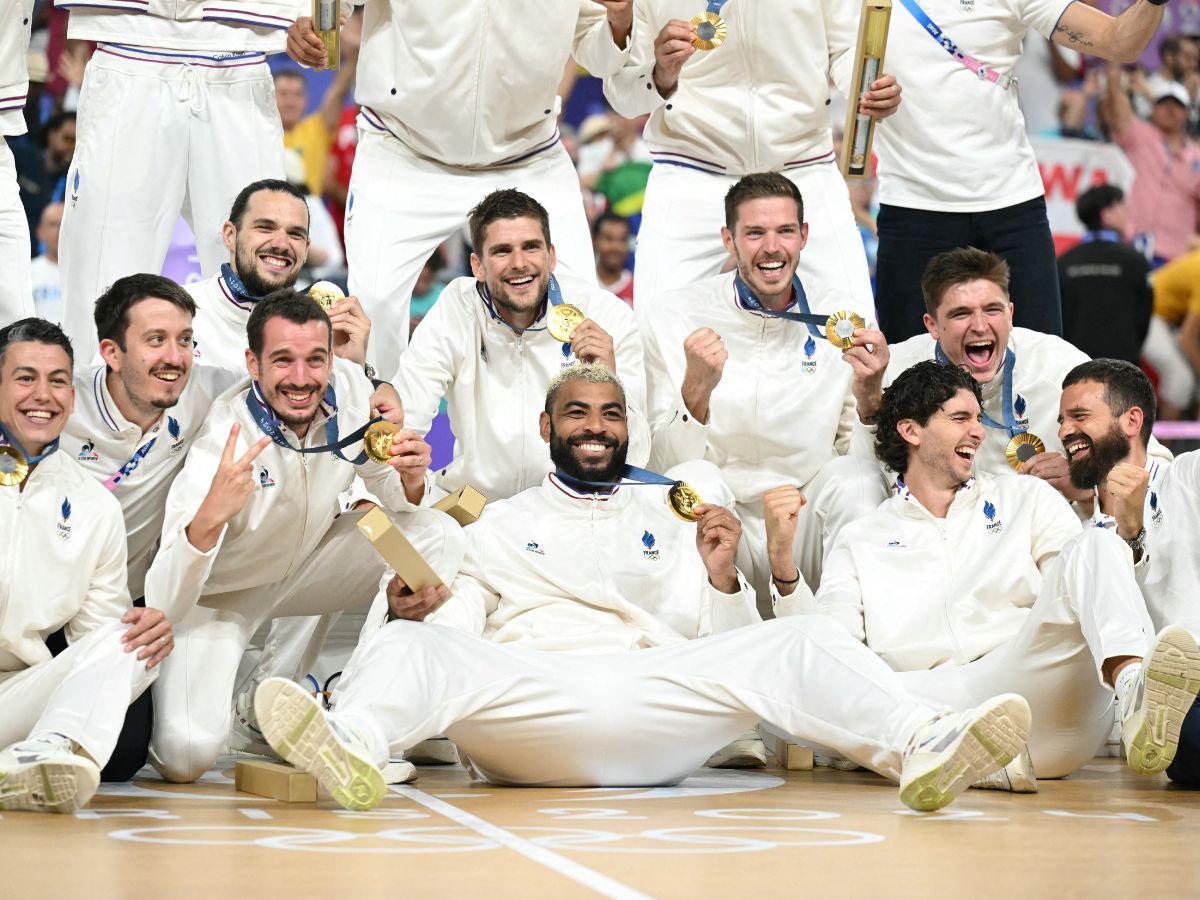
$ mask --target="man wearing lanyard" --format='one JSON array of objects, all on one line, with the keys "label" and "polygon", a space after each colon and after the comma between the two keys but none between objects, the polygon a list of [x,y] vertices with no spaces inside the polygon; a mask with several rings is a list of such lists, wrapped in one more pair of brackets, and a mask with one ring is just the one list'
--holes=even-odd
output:
[{"label": "man wearing lanyard", "polygon": [[992,698],[969,712],[939,715],[907,694],[885,664],[824,617],[808,616],[757,623],[753,597],[734,566],[740,529],[728,509],[701,502],[678,507],[697,520],[694,529],[677,521],[668,490],[623,464],[629,441],[620,383],[603,366],[573,366],[551,383],[539,424],[557,469],[540,485],[487,508],[479,522],[469,528],[463,569],[450,587],[426,587],[405,601],[389,591],[391,621],[375,632],[348,667],[331,716],[294,683],[275,678],[261,685],[254,701],[266,737],[285,759],[312,773],[341,806],[369,810],[386,796],[379,768],[390,751],[443,731],[458,744],[474,777],[493,783],[522,786],[625,786],[675,784],[701,765],[711,753],[761,718],[831,747],[899,782],[901,801],[917,809],[940,809],[971,783],[1005,764],[1027,738],[1029,723],[1026,701],[1012,695]]},{"label": "man wearing lanyard", "polygon": [[[824,286],[812,292],[797,274],[809,231],[803,200],[793,181],[778,172],[743,177],[725,196],[724,248],[738,260],[736,270],[660,296],[644,320],[653,438],[652,467],[662,470],[687,460],[706,459],[717,465],[732,489],[745,530],[741,556],[766,614],[773,582],[793,583],[798,576],[813,586],[819,584],[823,558],[842,526],[871,511],[886,497],[886,486],[875,465],[847,454],[855,421],[855,383],[865,376],[873,359],[865,343],[883,339],[873,328],[850,334],[850,349],[831,346],[825,327],[828,315],[846,308],[846,296]],[[765,521],[780,506],[799,517],[794,546],[768,548]],[[779,556],[785,567],[776,570],[768,557]]]},{"label": "man wearing lanyard", "polygon": [[[855,0],[730,0],[663,0],[637,0],[635,7],[635,43],[625,67],[605,79],[605,94],[619,114],[632,118],[650,115],[644,134],[655,164],[646,187],[634,272],[635,310],[641,323],[659,295],[721,272],[723,259],[718,234],[723,221],[721,198],[740,177],[753,172],[780,171],[795,184],[814,212],[809,247],[799,273],[808,288],[838,290],[846,294],[846,305],[867,319],[875,318],[868,267],[846,186],[835,159],[829,112],[831,80],[846,95],[852,77],[860,4]],[[861,112],[881,119],[897,111],[901,89],[891,74],[878,78],[861,100]]]},{"label": "man wearing lanyard", "polygon": [[874,449],[882,462],[903,477],[896,493],[875,512],[845,528],[827,562],[825,576],[815,598],[800,585],[798,608],[830,615],[898,672],[906,689],[930,703],[968,704],[1007,690],[1027,698],[1034,713],[1027,762],[1010,767],[1008,780],[992,787],[1035,793],[1035,778],[1066,777],[1092,758],[1112,726],[1114,692],[1130,769],[1145,776],[1163,772],[1175,755],[1181,721],[1200,687],[1200,651],[1186,629],[1168,624],[1156,637],[1135,579],[1135,557],[1115,533],[1081,526],[1079,518],[1061,496],[1042,481],[972,472],[975,453],[984,439],[978,384],[964,371],[925,360],[900,375],[884,394]]},{"label": "man wearing lanyard", "polygon": [[879,325],[892,344],[922,333],[921,278],[926,264],[933,256],[956,247],[975,246],[1001,255],[1012,268],[1017,323],[1024,328],[1056,335],[1063,332],[1054,249],[1047,218],[1043,185],[1018,104],[1018,89],[1013,70],[1030,29],[1067,48],[1123,62],[1135,62],[1162,20],[1166,0],[1137,0],[1117,18],[1075,0],[1011,0],[983,5],[977,0],[899,0],[892,13],[886,58],[888,68],[903,74],[906,100],[876,135],[880,200],[878,227],[877,287]]},{"label": "man wearing lanyard", "polygon": [[[60,448],[59,436],[74,406],[71,345],[57,325],[28,317],[0,330],[0,535],[0,595],[6,599],[0,626],[0,748],[0,810],[31,810],[69,813],[88,803],[120,734],[128,705],[150,686],[173,645],[171,624],[160,609],[131,608],[127,590],[124,527],[119,504]],[[53,659],[44,637],[64,627],[68,646]]]},{"label": "man wearing lanyard", "polygon": [[356,531],[357,513],[338,516],[338,497],[358,474],[430,564],[448,581],[458,564],[461,551],[459,526],[439,511],[417,509],[426,500],[425,479],[429,448],[415,433],[402,431],[394,439],[390,466],[372,462],[362,455],[362,432],[371,415],[372,386],[358,365],[334,358],[329,316],[307,296],[280,290],[255,304],[248,325],[250,387],[236,385],[217,399],[167,497],[161,547],[146,578],[147,596],[170,598],[179,623],[179,662],[165,671],[155,692],[155,723],[150,760],[169,781],[193,781],[205,772],[228,741],[234,682],[242,655],[259,624],[280,615],[314,615],[364,605],[376,592],[384,567],[369,543]]},{"label": "man wearing lanyard", "polygon": [[[410,294],[431,252],[463,226],[469,210],[488,192],[512,185],[538,198],[549,212],[565,269],[588,283],[594,283],[594,259],[578,176],[559,135],[557,87],[571,58],[599,77],[618,70],[627,58],[633,26],[633,0],[459,0],[354,0],[364,7],[362,43],[358,61],[355,100],[360,106],[359,139],[347,201],[345,233],[351,289],[377,324],[371,359],[384,378],[393,375],[408,340]],[[289,29],[289,55],[306,66],[326,66],[326,50],[305,16]]]},{"label": "man wearing lanyard", "polygon": [[[1141,559],[1136,569],[1138,583],[1155,627],[1177,622],[1200,640],[1200,602],[1197,598],[1200,568],[1200,453],[1188,452],[1170,461],[1149,456],[1146,444],[1155,420],[1155,395],[1150,381],[1138,367],[1120,361],[1094,360],[1074,368],[1063,381],[1060,438],[1068,451],[1071,478],[1076,487],[1096,492],[1092,524],[1115,531]],[[1179,751],[1166,774],[1178,783],[1200,788],[1200,706],[1193,704],[1179,735]]]},{"label": "man wearing lanyard", "polygon": [[[1014,304],[1009,298],[1010,277],[1008,264],[998,255],[971,247],[942,253],[930,260],[921,283],[927,309],[924,319],[927,332],[891,347],[881,344],[871,348],[876,367],[883,365],[882,378],[858,397],[858,419],[870,427],[881,403],[882,389],[916,362],[932,359],[965,369],[982,387],[982,419],[986,432],[975,458],[975,472],[997,475],[1015,470],[1045,479],[1070,501],[1090,502],[1092,494],[1071,485],[1067,460],[1057,436],[1057,420],[1062,379],[1070,369],[1088,357],[1059,337],[1012,326]],[[1169,459],[1171,453],[1151,438],[1151,454]],[[870,453],[856,440],[856,453]]]}]

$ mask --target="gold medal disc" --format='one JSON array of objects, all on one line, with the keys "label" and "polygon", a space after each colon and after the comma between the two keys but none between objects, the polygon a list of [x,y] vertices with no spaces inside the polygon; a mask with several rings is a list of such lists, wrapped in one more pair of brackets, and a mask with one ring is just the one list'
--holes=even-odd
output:
[{"label": "gold medal disc", "polygon": [[847,350],[854,346],[854,330],[865,327],[865,321],[856,313],[842,310],[830,315],[825,325],[825,332],[827,339],[833,346],[842,350]]},{"label": "gold medal disc", "polygon": [[319,305],[328,313],[336,303],[345,298],[345,294],[337,285],[327,281],[321,281],[309,287],[307,291],[309,297]]},{"label": "gold medal disc", "polygon": [[692,487],[683,482],[677,482],[669,489],[667,498],[669,506],[675,515],[685,522],[695,522],[700,517],[694,512],[695,507],[703,504],[702,498]]},{"label": "gold medal disc", "polygon": [[364,435],[364,449],[370,459],[378,463],[385,464],[391,459],[390,450],[395,434],[401,430],[398,426],[385,420],[380,419],[370,425]]},{"label": "gold medal disc", "polygon": [[21,484],[27,476],[29,471],[28,462],[21,452],[11,446],[5,445],[0,445],[0,486],[16,486]]},{"label": "gold medal disc", "polygon": [[716,49],[725,41],[727,33],[727,26],[723,19],[716,13],[706,12],[695,16],[690,20],[692,25],[697,29],[692,42],[697,49],[704,51]]},{"label": "gold medal disc", "polygon": [[1014,470],[1018,469],[1022,464],[1038,454],[1045,452],[1045,445],[1039,437],[1029,432],[1023,432],[1012,437],[1007,445],[1005,453],[1007,461]]},{"label": "gold medal disc", "polygon": [[547,330],[551,336],[557,340],[565,343],[569,342],[575,329],[586,317],[581,310],[571,304],[563,303],[550,308],[547,318]]}]

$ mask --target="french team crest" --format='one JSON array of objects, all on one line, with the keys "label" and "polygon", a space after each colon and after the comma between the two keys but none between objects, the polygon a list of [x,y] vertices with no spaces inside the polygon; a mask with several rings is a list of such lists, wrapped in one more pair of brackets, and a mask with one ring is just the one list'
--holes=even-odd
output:
[{"label": "french team crest", "polygon": [[1021,394],[1016,394],[1013,404],[1013,408],[1016,418],[1016,424],[1022,428],[1028,428],[1029,424],[1029,419],[1026,414],[1027,410],[1027,404],[1025,399]]},{"label": "french team crest", "polygon": [[172,440],[171,449],[171,454],[176,454],[182,450],[185,442],[185,438],[181,436],[181,429],[177,420],[172,417],[168,416],[167,425],[168,432]]},{"label": "french team crest", "polygon": [[986,520],[987,520],[986,531],[990,533],[998,533],[1002,531],[1004,527],[1002,520],[998,516],[998,512],[995,505],[990,501],[985,501],[983,507],[983,513]]},{"label": "french team crest", "polygon": [[801,373],[810,375],[816,373],[818,363],[816,357],[817,345],[811,334],[809,334],[803,346],[803,358],[801,361]]},{"label": "french team crest", "polygon": [[72,512],[72,508],[68,498],[64,497],[60,510],[60,519],[57,526],[57,534],[60,539],[66,540],[70,539],[72,531],[72,527],[70,523]]},{"label": "french team crest", "polygon": [[655,548],[656,539],[647,529],[643,534],[641,541],[643,548],[643,557],[648,560],[653,560],[657,561],[660,557],[660,551]]}]

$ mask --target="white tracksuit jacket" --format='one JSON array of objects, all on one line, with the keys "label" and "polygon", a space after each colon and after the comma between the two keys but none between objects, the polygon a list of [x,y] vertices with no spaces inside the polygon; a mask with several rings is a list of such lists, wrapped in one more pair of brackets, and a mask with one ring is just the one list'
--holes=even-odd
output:
[{"label": "white tracksuit jacket", "polygon": [[65,625],[68,642],[73,643],[98,627],[116,624],[131,604],[126,587],[126,552],[125,531],[119,503],[63,450],[51,454],[34,468],[22,492],[15,487],[0,487],[0,627],[0,673],[15,672],[53,658],[43,639]]},{"label": "white tracksuit jacket", "polygon": [[248,343],[246,326],[254,305],[238,299],[228,287],[222,275],[218,275],[184,286],[197,304],[197,312],[193,320],[194,359],[197,363],[243,372],[246,368],[245,353]]},{"label": "white tracksuit jacket", "polygon": [[[975,660],[1012,638],[1028,615],[1042,584],[1041,569],[1083,528],[1069,504],[1042,479],[978,474],[959,490],[945,518],[935,518],[903,487],[872,514],[845,526],[825,563],[824,576],[814,602],[819,611],[832,616],[898,671],[926,669],[949,663],[959,665]],[[793,600],[799,610],[812,611],[810,595],[802,580]]]},{"label": "white tracksuit jacket", "polygon": [[[539,420],[550,380],[563,368],[576,362],[569,348],[546,333],[543,319],[520,336],[497,317],[479,292],[474,278],[464,277],[451,282],[415,330],[394,381],[405,411],[405,426],[426,434],[444,396],[447,401],[451,427],[456,437],[453,463],[433,475],[435,486],[449,493],[468,483],[493,500],[510,497],[539,483],[552,468],[548,445],[540,437]],[[643,349],[632,312],[623,302],[602,289],[565,275],[558,277],[564,302],[574,304],[613,338],[617,373],[626,390],[630,435],[628,463],[642,467],[650,456]]]},{"label": "white tracksuit jacket", "polygon": [[[726,596],[711,585],[695,543],[696,527],[678,519],[666,504],[666,486],[621,486],[611,494],[579,494],[551,474],[540,484],[509,499],[488,505],[479,521],[464,530],[468,545],[461,570],[451,587],[453,597],[429,620],[501,643],[519,643],[522,648],[593,653],[618,652],[676,643],[760,621],[752,591],[739,574],[740,592]],[[731,499],[712,465],[694,462],[670,473],[696,486],[705,497],[729,506]]]},{"label": "white tracksuit jacket", "polygon": [[310,14],[311,6],[308,0],[144,0],[55,0],[55,6],[70,10],[68,37],[72,39],[179,50],[283,52],[286,45],[286,30],[298,16]]},{"label": "white tracksuit jacket", "polygon": [[479,168],[515,163],[559,142],[557,122],[560,104],[555,92],[570,56],[598,77],[609,74],[623,66],[629,52],[616,46],[603,7],[589,0],[463,0],[450,4],[439,0],[354,0],[365,12],[355,96],[368,123],[393,135],[416,154],[446,165]]},{"label": "white tracksuit jacket", "polygon": [[[850,387],[852,370],[826,338],[814,336],[808,326],[750,311],[739,304],[732,272],[659,296],[649,310],[645,340],[653,441],[651,467],[668,468],[686,460],[706,459],[718,466],[739,503],[758,502],[764,491],[785,484],[804,485],[831,459],[848,451],[857,413]],[[681,392],[686,366],[683,342],[697,328],[708,326],[720,335],[729,354],[720,382],[711,395],[708,425],[697,422],[684,405]],[[844,307],[837,297],[814,295],[808,298],[813,312],[831,313]]]},{"label": "white tracksuit jacket", "polygon": [[687,20],[705,8],[699,0],[636,0],[636,42],[626,66],[604,80],[605,95],[619,113],[630,118],[651,114],[643,135],[655,160],[735,177],[754,172],[779,171],[833,158],[829,110],[831,76],[840,91],[846,92],[851,75],[860,6],[848,0],[729,0],[721,10],[728,28],[726,42],[712,51],[695,53],[683,67],[675,93],[664,99],[653,85],[654,39],[670,19]]},{"label": "white tracksuit jacket", "polygon": [[105,376],[107,368],[101,365],[90,372],[75,376],[76,406],[61,436],[61,452],[68,454],[119,500],[123,511],[127,541],[130,596],[143,596],[145,576],[160,540],[168,493],[216,397],[237,383],[249,381],[244,368],[239,372],[194,365],[176,405],[164,411],[158,422],[145,433],[121,414],[109,391]]},{"label": "white tracksuit jacket", "polygon": [[[385,508],[398,512],[416,509],[406,500],[400,478],[392,468],[369,461],[356,467],[330,453],[302,455],[272,443],[254,461],[259,486],[245,508],[228,524],[214,548],[203,554],[189,543],[185,532],[207,494],[233,423],[241,424],[235,457],[243,454],[263,435],[244,402],[249,389],[240,383],[218,397],[168,495],[161,547],[146,578],[147,604],[166,610],[168,601],[174,617],[180,620],[201,596],[238,591],[280,582],[316,549],[340,509],[339,494],[349,487],[356,473]],[[337,358],[331,382],[335,388],[339,433],[343,438],[369,421],[372,386],[359,367]],[[323,408],[302,446],[318,446],[325,443],[328,411]],[[360,443],[344,449],[351,458],[361,451]],[[285,426],[282,431],[294,444],[296,436]]]},{"label": "white tracksuit jacket", "polygon": [[[1058,438],[1058,419],[1063,380],[1074,367],[1089,360],[1088,356],[1061,338],[1019,327],[1013,327],[1007,344],[1015,353],[1012,398],[1017,424],[1041,438],[1047,451],[1063,454],[1064,450]],[[929,334],[915,336],[889,348],[891,356],[884,378],[884,388],[914,363],[935,359],[935,342]],[[1005,452],[1009,437],[1003,429],[984,427],[985,436],[975,458],[975,473],[1008,474],[1013,472],[1006,459]],[[1003,379],[999,375],[983,386],[983,411],[1002,424]],[[859,426],[859,433],[855,437],[855,453],[872,456],[873,432]],[[1148,452],[1153,456],[1170,460],[1171,453],[1153,438]]]}]

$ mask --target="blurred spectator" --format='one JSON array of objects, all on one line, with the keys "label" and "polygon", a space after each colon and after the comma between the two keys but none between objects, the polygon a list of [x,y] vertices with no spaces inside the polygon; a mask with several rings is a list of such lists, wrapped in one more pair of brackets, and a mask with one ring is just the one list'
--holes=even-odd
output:
[{"label": "blurred spectator", "polygon": [[446,268],[446,255],[440,246],[435,249],[424,265],[415,283],[410,305],[410,335],[437,300],[446,284],[440,273]]},{"label": "blurred spectator", "polygon": [[597,217],[592,230],[597,279],[600,287],[613,293],[629,305],[633,307],[633,272],[627,267],[631,246],[631,228],[627,220],[611,212],[607,212]]},{"label": "blurred spectator", "polygon": [[1124,241],[1127,224],[1127,212],[1122,189],[1111,185],[1099,185],[1084,192],[1076,201],[1076,214],[1087,230],[1079,244],[1058,258],[1058,268],[1063,318],[1063,337],[1091,357],[1121,359],[1138,366],[1149,326],[1153,304],[1152,290],[1148,282],[1149,266],[1144,256]]},{"label": "blurred spectator", "polygon": [[1190,409],[1196,392],[1197,378],[1200,374],[1200,250],[1193,250],[1158,269],[1152,276],[1154,310],[1147,341],[1143,350],[1146,359],[1159,375],[1160,418],[1178,419]]},{"label": "blurred spectator", "polygon": [[1183,85],[1189,94],[1189,131],[1194,135],[1200,122],[1200,57],[1200,47],[1194,38],[1178,35],[1174,35],[1163,40],[1159,47],[1161,71],[1150,79],[1152,85],[1157,80],[1173,81]]},{"label": "blurred spectator", "polygon": [[1152,94],[1154,103],[1149,122],[1143,122],[1136,117],[1124,84],[1120,66],[1109,66],[1105,97],[1106,119],[1116,141],[1126,154],[1136,174],[1129,198],[1129,219],[1135,245],[1158,265],[1185,252],[1196,229],[1197,216],[1200,211],[1200,147],[1186,135],[1189,98],[1184,86],[1172,81],[1161,81]]},{"label": "blurred spectator", "polygon": [[65,193],[65,179],[74,154],[76,135],[76,117],[71,111],[52,115],[37,133],[37,143],[23,142],[12,145],[21,197],[31,232],[36,231],[43,210],[49,203],[63,201]]},{"label": "blurred spectator", "polygon": [[1031,135],[1039,134],[1054,128],[1060,113],[1057,100],[1063,87],[1081,76],[1082,58],[1078,52],[1055,44],[1032,31],[1026,33],[1021,56],[1015,68],[1020,106],[1027,132]]},{"label": "blurred spectator", "polygon": [[36,316],[61,324],[62,306],[58,261],[59,232],[63,213],[63,205],[57,202],[48,204],[42,211],[35,235],[42,252],[31,261],[32,292]]},{"label": "blurred spectator", "polygon": [[343,109],[328,157],[323,188],[323,196],[336,225],[340,239],[345,247],[345,227],[346,205],[358,137],[356,122],[360,106],[353,104]]},{"label": "blurred spectator", "polygon": [[304,166],[298,152],[288,149],[284,154],[284,170],[287,181],[304,192],[309,214],[308,238],[310,243],[304,272],[310,282],[325,279],[343,281],[346,273],[344,253],[336,225],[321,198],[307,191]]},{"label": "blurred spectator", "polygon": [[361,29],[361,16],[355,15],[343,29],[341,37],[341,64],[315,112],[305,116],[308,105],[308,84],[303,72],[296,68],[281,69],[274,74],[277,105],[284,133],[285,148],[299,151],[304,164],[307,193],[320,196],[324,185],[327,159],[349,93],[353,86]]},{"label": "blurred spectator", "polygon": [[1081,89],[1065,89],[1058,95],[1057,108],[1057,123],[1055,127],[1038,133],[1038,137],[1046,137],[1083,140],[1100,140],[1100,136],[1090,122],[1092,103],[1099,91],[1098,73],[1093,71],[1088,74]]}]

